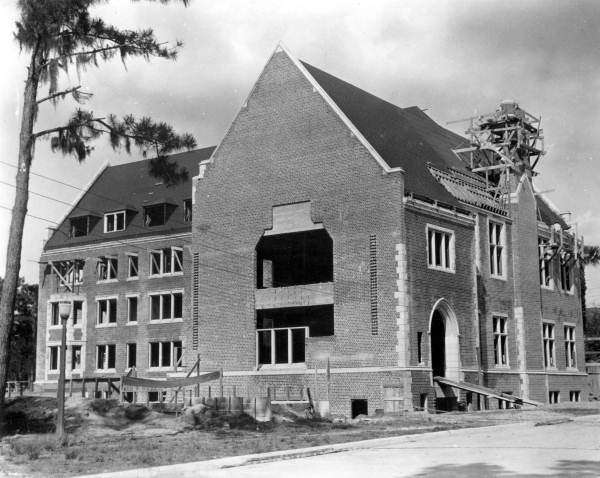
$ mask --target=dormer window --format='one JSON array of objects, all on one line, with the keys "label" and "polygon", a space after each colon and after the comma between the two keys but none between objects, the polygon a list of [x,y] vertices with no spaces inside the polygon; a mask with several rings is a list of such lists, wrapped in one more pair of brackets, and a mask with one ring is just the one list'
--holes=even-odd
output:
[{"label": "dormer window", "polygon": [[70,238],[86,236],[90,233],[90,216],[82,216],[80,217],[74,217],[70,219],[70,227],[69,236]]},{"label": "dormer window", "polygon": [[122,210],[104,214],[104,232],[107,233],[121,231],[125,230],[126,220],[126,211]]},{"label": "dormer window", "polygon": [[144,207],[144,225],[147,227],[151,227],[160,226],[165,224],[168,216],[168,206],[165,202],[161,204],[152,205]]}]

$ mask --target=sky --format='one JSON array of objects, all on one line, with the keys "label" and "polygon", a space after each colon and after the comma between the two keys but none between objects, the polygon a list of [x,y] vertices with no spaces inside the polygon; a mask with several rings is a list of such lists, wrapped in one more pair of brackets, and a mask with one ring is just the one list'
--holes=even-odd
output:
[{"label": "sky", "polygon": [[[401,107],[418,105],[441,124],[493,111],[502,100],[514,99],[527,111],[542,118],[547,152],[538,165],[535,185],[563,212],[570,212],[569,220],[588,244],[600,244],[600,210],[597,206],[600,140],[600,1],[518,0],[387,1],[257,0],[251,2],[240,0],[192,0],[187,8],[178,3],[112,1],[95,8],[92,13],[121,28],[136,29],[152,27],[160,41],[185,43],[177,60],[131,60],[124,66],[120,60],[61,79],[63,87],[79,85],[94,95],[86,107],[98,114],[145,115],[171,123],[177,131],[193,133],[200,147],[218,144],[266,62],[280,40],[297,57]],[[27,56],[13,39],[14,23],[18,17],[16,1],[0,0],[0,52],[5,73],[0,76],[0,274],[4,275],[10,212],[13,202],[18,147],[19,125]],[[37,262],[51,220],[59,222],[80,190],[37,176],[31,176],[29,212],[25,227],[21,272],[28,282],[38,282]],[[79,188],[85,187],[105,161],[115,164],[142,159],[138,154],[114,153],[104,140],[99,140],[91,157],[83,163],[51,152],[47,142],[37,142],[32,171]],[[48,103],[41,108],[36,131],[61,124],[77,105],[67,102],[55,109]],[[600,305],[600,267],[588,269],[588,303]],[[451,123],[447,127],[462,134],[468,123]]]}]

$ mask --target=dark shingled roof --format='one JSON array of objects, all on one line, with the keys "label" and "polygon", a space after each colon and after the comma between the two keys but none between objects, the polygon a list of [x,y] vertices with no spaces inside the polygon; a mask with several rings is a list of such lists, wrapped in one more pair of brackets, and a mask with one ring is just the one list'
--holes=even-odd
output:
[{"label": "dark shingled roof", "polygon": [[302,61],[302,64],[390,167],[401,167],[406,173],[406,193],[410,192],[452,205],[457,206],[458,202],[432,175],[427,168],[427,162],[440,169],[455,168],[470,174],[465,164],[454,155],[451,149],[468,145],[466,139],[443,128],[436,123],[417,107],[400,108]]},{"label": "dark shingled roof", "polygon": [[[183,201],[192,197],[191,177],[197,174],[199,161],[208,159],[215,147],[201,149],[169,156],[189,172],[189,178],[172,187],[167,187],[158,179],[151,176],[148,172],[148,161],[144,160],[108,167],[98,177],[46,243],[44,250],[116,240],[135,237],[191,231],[191,223],[183,221]],[[158,203],[157,201],[171,204],[176,206],[163,226],[145,227],[144,222],[144,206]],[[124,209],[132,211],[126,229],[118,232],[104,233],[103,226],[103,213]],[[95,216],[93,227],[87,236],[69,238],[70,219],[87,215]]]}]

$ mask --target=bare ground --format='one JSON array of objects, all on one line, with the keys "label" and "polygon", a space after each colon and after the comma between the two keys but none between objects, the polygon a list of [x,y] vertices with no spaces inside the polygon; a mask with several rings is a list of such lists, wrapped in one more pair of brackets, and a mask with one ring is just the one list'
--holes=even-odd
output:
[{"label": "bare ground", "polygon": [[125,408],[113,402],[102,400],[71,400],[67,402],[67,428],[70,438],[66,446],[58,446],[52,433],[56,406],[54,398],[26,397],[12,402],[9,412],[13,418],[12,436],[5,437],[0,443],[0,469],[11,476],[68,476],[204,460],[222,457],[290,449],[458,428],[487,426],[526,420],[540,426],[567,420],[576,415],[600,414],[600,401],[575,404],[568,403],[528,410],[498,410],[469,413],[450,413],[435,415],[423,413],[416,413],[395,417],[383,417],[333,422],[326,420],[307,420],[299,417],[288,409],[277,408],[273,422],[257,423],[249,416],[226,416],[208,413],[195,421],[187,417],[147,410],[143,407]]}]

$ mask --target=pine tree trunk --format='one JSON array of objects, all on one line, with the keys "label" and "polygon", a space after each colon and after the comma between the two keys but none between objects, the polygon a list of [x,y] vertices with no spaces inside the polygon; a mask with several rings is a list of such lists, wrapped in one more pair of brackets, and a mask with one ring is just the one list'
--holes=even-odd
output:
[{"label": "pine tree trunk", "polygon": [[29,177],[35,139],[33,131],[37,107],[37,90],[39,82],[39,68],[41,64],[41,56],[37,47],[32,53],[31,60],[25,84],[24,98],[19,146],[18,168],[16,178],[16,189],[11,221],[7,251],[6,270],[0,302],[0,433],[4,428],[4,399],[8,369],[9,349],[9,343],[13,320],[16,295],[19,279],[21,252],[24,223],[27,212]]}]

